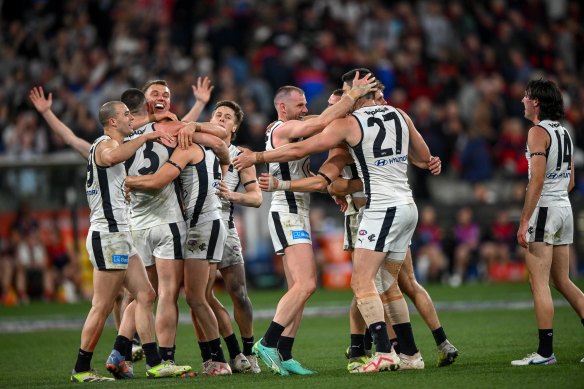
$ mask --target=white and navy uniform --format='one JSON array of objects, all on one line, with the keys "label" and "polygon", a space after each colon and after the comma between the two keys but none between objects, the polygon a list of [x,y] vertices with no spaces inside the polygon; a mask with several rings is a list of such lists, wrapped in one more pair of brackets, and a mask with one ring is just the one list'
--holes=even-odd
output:
[{"label": "white and navy uniform", "polygon": [[185,197],[188,231],[185,248],[185,258],[192,259],[206,260],[212,263],[217,263],[221,261],[226,237],[226,229],[221,218],[221,206],[219,198],[216,194],[217,187],[221,179],[221,172],[219,162],[213,151],[203,149],[205,156],[203,160],[193,165],[187,165],[183,170],[180,176],[185,190]]},{"label": "white and navy uniform", "polygon": [[[366,195],[361,191],[345,196],[347,203],[347,208],[344,214],[344,250],[353,250],[355,247],[355,243],[357,240],[357,235],[359,223],[359,210],[353,200],[355,198],[362,198]],[[360,179],[355,162],[343,167],[341,175],[344,179],[353,180]]]},{"label": "white and navy uniform", "polygon": [[[272,196],[269,221],[269,230],[276,254],[283,254],[285,248],[291,245],[306,243],[311,245],[311,229],[309,219],[310,194],[286,191],[275,191]],[[309,165],[310,164],[309,157],[305,157],[298,160],[280,163],[269,163],[269,173],[279,180],[295,180],[305,178],[310,176]],[[285,122],[278,120],[266,131],[266,151],[275,149],[273,142],[273,134]]]},{"label": "white and navy uniform", "polygon": [[[543,120],[537,125],[546,131],[550,138],[550,146],[545,150],[546,168],[543,186],[540,198],[529,222],[527,237],[528,242],[543,242],[553,245],[571,244],[573,240],[574,225],[571,205],[568,195],[568,187],[572,173],[572,157],[573,143],[567,130],[557,121]],[[526,156],[529,164],[529,177],[531,180],[531,160],[533,156],[527,146]],[[534,158],[542,158],[540,155]]]},{"label": "white and navy uniform", "polygon": [[92,266],[99,270],[120,270],[127,269],[130,256],[136,255],[136,250],[132,242],[128,213],[128,207],[125,200],[125,184],[126,172],[122,163],[107,167],[97,165],[95,159],[95,151],[100,142],[112,139],[105,135],[98,138],[91,146],[87,165],[86,192],[90,210],[90,226],[86,241],[86,246]]},{"label": "white and navy uniform", "polygon": [[418,215],[407,177],[409,137],[408,125],[401,113],[392,106],[366,106],[351,113],[359,123],[362,135],[359,143],[349,149],[356,164],[358,173],[361,178],[367,199],[360,224],[356,247],[390,254],[388,258],[403,262],[416,226]]},{"label": "white and navy uniform", "polygon": [[[238,264],[244,264],[241,243],[233,219],[234,204],[230,201],[223,198],[220,198],[221,206],[222,218],[227,231],[227,235],[222,260],[218,265],[218,269],[226,268]],[[226,174],[223,178],[223,181],[227,186],[230,191],[235,192],[239,189],[241,182],[238,170],[231,163]],[[230,159],[232,160],[242,152],[237,147],[231,144],[229,148]]]},{"label": "white and navy uniform", "polygon": [[[155,265],[155,258],[166,259],[183,259],[183,247],[186,236],[185,214],[180,180],[178,178],[159,190],[151,191],[131,191],[131,213],[132,235],[138,251],[146,266]],[[173,149],[156,142],[149,141],[139,148],[133,157],[126,162],[127,174],[131,176],[141,176],[155,173],[168,161]],[[155,131],[155,123],[149,123],[136,130],[128,139],[128,141],[142,134]]]}]

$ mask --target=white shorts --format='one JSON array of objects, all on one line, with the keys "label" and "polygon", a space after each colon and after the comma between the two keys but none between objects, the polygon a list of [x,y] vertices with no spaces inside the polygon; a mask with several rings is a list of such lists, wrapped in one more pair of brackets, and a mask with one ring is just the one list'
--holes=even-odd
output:
[{"label": "white shorts", "polygon": [[373,251],[390,253],[390,258],[396,260],[404,260],[417,223],[418,215],[416,204],[410,204],[400,205],[381,210],[375,209],[368,209],[364,210],[359,227],[357,242],[355,248],[367,249]]},{"label": "white shorts", "polygon": [[270,234],[276,254],[280,255],[284,255],[284,249],[292,245],[304,243],[312,244],[310,232],[311,229],[308,215],[302,215],[290,213],[271,211],[268,222]]},{"label": "white shorts", "polygon": [[243,264],[244,262],[242,254],[242,249],[240,240],[235,227],[233,228],[226,228],[227,234],[224,247],[223,255],[221,261],[218,265],[218,269],[222,269],[238,264]]},{"label": "white shorts", "polygon": [[357,233],[359,229],[359,214],[355,213],[350,215],[345,215],[344,220],[344,251],[350,251],[354,250],[356,241],[358,237]]},{"label": "white shorts", "polygon": [[572,207],[536,207],[529,221],[527,236],[527,242],[544,242],[553,245],[561,245],[573,243],[574,224],[572,211]]},{"label": "white shorts", "polygon": [[222,258],[227,235],[226,229],[223,220],[219,219],[215,219],[203,223],[199,223],[193,228],[189,228],[185,246],[185,259],[191,259],[206,260],[212,263],[219,263]]},{"label": "white shorts", "polygon": [[137,254],[130,232],[102,232],[89,230],[86,240],[86,246],[89,256],[90,261],[95,269],[102,271],[107,270],[125,270],[128,268],[129,258]]},{"label": "white shorts", "polygon": [[132,236],[138,252],[146,267],[151,266],[155,264],[155,258],[166,259],[183,259],[183,248],[186,237],[186,222],[173,223],[160,225],[150,228],[132,231]]}]

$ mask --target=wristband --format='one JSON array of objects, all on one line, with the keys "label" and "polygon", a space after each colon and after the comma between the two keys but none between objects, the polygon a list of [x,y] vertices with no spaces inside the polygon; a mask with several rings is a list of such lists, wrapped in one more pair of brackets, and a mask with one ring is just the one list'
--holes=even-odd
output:
[{"label": "wristband", "polygon": [[327,184],[327,185],[331,185],[332,181],[330,178],[320,171],[318,171],[317,174],[321,176],[326,180]]},{"label": "wristband", "polygon": [[195,132],[201,132],[201,127],[200,123],[196,122],[195,123]]},{"label": "wristband", "polygon": [[276,189],[285,191],[289,190],[291,183],[291,181],[279,181],[278,188]]},{"label": "wristband", "polygon": [[256,162],[261,163],[261,162],[265,162],[264,153],[264,152],[255,152]]}]

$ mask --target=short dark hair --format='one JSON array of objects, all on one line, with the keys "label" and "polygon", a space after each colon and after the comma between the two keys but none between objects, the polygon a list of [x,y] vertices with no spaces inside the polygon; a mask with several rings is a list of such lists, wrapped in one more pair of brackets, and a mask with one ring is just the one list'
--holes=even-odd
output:
[{"label": "short dark hair", "polygon": [[304,95],[304,91],[300,88],[299,88],[295,86],[288,85],[280,87],[277,91],[274,97],[274,104],[277,108],[277,102],[283,98],[288,97],[294,90],[302,95]]},{"label": "short dark hair", "polygon": [[[359,73],[359,79],[361,79],[368,75],[373,73],[368,69],[366,68],[356,68],[345,73],[342,77],[342,81],[351,87],[353,86],[353,80],[357,72]],[[374,99],[375,95],[374,92],[370,92],[362,96],[362,98],[369,99]]]},{"label": "short dark hair", "polygon": [[562,94],[557,85],[552,81],[541,79],[529,81],[526,87],[525,95],[530,99],[538,100],[539,104],[539,111],[538,120],[558,120],[564,117],[564,111]]},{"label": "short dark hair", "polygon": [[108,101],[101,106],[99,112],[98,117],[99,121],[103,127],[106,127],[109,119],[116,116],[116,107],[121,104],[124,104],[120,101]]},{"label": "short dark hair", "polygon": [[123,92],[121,96],[121,100],[128,108],[132,114],[139,114],[145,112],[145,108],[146,98],[144,93],[140,89],[134,88],[130,88]]},{"label": "short dark hair", "polygon": [[244,117],[244,113],[240,105],[233,101],[229,100],[223,100],[216,103],[211,116],[214,116],[216,110],[223,106],[227,107],[233,110],[235,115],[235,123],[237,127],[236,131],[231,135],[231,141],[234,141],[238,132],[239,132],[241,122],[242,122]]},{"label": "short dark hair", "polygon": [[344,92],[343,89],[337,88],[339,89],[335,89],[331,94],[335,96],[342,96]]},{"label": "short dark hair", "polygon": [[142,88],[142,92],[145,93],[147,93],[146,92],[150,86],[155,85],[162,85],[166,87],[168,87],[168,83],[164,80],[150,80],[152,81],[148,81]]},{"label": "short dark hair", "polygon": [[366,68],[356,68],[345,73],[342,77],[342,81],[350,86],[352,86],[352,81],[354,78],[357,72],[359,72],[359,79],[363,78],[367,75],[372,73],[372,71]]}]

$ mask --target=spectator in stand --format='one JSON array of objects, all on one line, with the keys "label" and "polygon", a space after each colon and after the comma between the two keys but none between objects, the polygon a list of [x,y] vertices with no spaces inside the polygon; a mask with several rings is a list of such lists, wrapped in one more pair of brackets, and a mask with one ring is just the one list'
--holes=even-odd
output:
[{"label": "spectator in stand", "polygon": [[442,231],[436,220],[436,214],[435,209],[431,206],[425,206],[421,211],[419,223],[415,235],[413,245],[415,252],[415,269],[419,280],[423,283],[427,281],[433,282],[440,281],[447,264],[447,260],[442,248]]},{"label": "spectator in stand", "polygon": [[476,267],[478,256],[478,251],[481,233],[479,225],[473,221],[473,212],[470,207],[466,206],[457,211],[457,222],[454,228],[455,243],[454,258],[454,271],[449,282],[451,286],[457,287],[464,281],[468,279],[476,274],[470,274],[469,269],[471,265]]},{"label": "spectator in stand", "polygon": [[8,306],[16,304],[16,296],[13,282],[15,267],[15,253],[13,241],[10,237],[6,237],[0,236],[0,304]]},{"label": "spectator in stand", "polygon": [[509,210],[503,209],[497,212],[495,219],[487,230],[483,242],[480,247],[480,267],[485,269],[490,278],[504,279],[509,280],[512,278],[512,274],[502,274],[501,270],[506,268],[521,255],[516,255],[517,250],[516,237],[515,233],[518,227],[509,219]]}]

